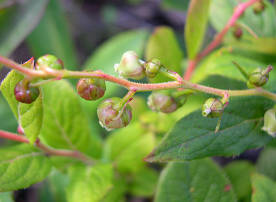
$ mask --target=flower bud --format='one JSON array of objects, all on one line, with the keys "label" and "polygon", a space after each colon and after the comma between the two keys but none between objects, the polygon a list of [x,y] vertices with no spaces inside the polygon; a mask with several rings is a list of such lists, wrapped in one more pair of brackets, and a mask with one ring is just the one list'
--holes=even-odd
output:
[{"label": "flower bud", "polygon": [[57,57],[53,55],[48,54],[43,56],[42,56],[38,59],[36,63],[36,67],[38,70],[42,70],[46,68],[54,69],[59,70],[64,68],[64,65],[62,60],[57,58]]},{"label": "flower bud", "polygon": [[240,26],[235,26],[233,32],[233,34],[236,39],[240,39],[242,36],[243,32]]},{"label": "flower bud", "polygon": [[35,101],[39,95],[39,91],[38,87],[30,87],[29,85],[29,81],[28,81],[24,79],[23,80],[16,84],[15,88],[14,89],[14,93],[16,100],[22,103],[26,103],[29,104]]},{"label": "flower bud", "polygon": [[139,59],[137,55],[134,51],[128,51],[124,53],[120,62],[120,64],[116,64],[114,67],[116,72],[118,72],[121,77],[135,79],[139,80],[140,79],[144,78],[145,74],[143,65],[141,61]]},{"label": "flower bud", "polygon": [[84,79],[80,79],[77,84],[77,91],[79,95],[83,98],[87,100],[96,100],[100,98],[104,95],[106,88],[105,81],[101,79],[93,78],[82,78]]},{"label": "flower bud", "polygon": [[152,59],[152,60],[146,63],[145,63],[144,67],[145,65],[146,76],[149,78],[154,78],[158,73],[161,66],[161,64],[160,60],[156,59]]},{"label": "flower bud", "polygon": [[207,99],[203,105],[202,110],[202,114],[204,117],[208,117],[212,118],[219,117],[222,115],[224,107],[222,102],[218,99],[214,98],[211,98]]},{"label": "flower bud", "polygon": [[269,109],[269,110],[265,112],[264,117],[264,126],[262,127],[262,131],[263,130],[273,137],[276,137],[276,109],[275,107],[271,109]]},{"label": "flower bud", "polygon": [[105,100],[98,106],[97,113],[99,120],[99,122],[103,128],[104,127],[106,130],[110,130],[118,128],[122,128],[128,125],[130,122],[132,118],[132,113],[131,108],[129,104],[125,104],[125,106],[121,107],[121,99],[117,97],[113,97],[115,98],[110,98]]},{"label": "flower bud", "polygon": [[262,0],[260,1],[256,1],[258,2],[254,3],[253,8],[253,10],[255,14],[259,14],[264,11],[265,7],[265,5],[263,1]]},{"label": "flower bud", "polygon": [[266,84],[269,78],[269,73],[272,69],[272,66],[268,66],[267,68],[263,70],[260,68],[255,69],[249,76],[249,78],[247,84],[249,88],[254,87],[258,87],[262,86]]},{"label": "flower bud", "polygon": [[150,108],[154,111],[160,111],[164,113],[171,113],[177,110],[178,106],[175,99],[172,97],[168,95],[166,95],[162,93],[152,93],[148,98],[147,105],[148,103],[149,108]]}]

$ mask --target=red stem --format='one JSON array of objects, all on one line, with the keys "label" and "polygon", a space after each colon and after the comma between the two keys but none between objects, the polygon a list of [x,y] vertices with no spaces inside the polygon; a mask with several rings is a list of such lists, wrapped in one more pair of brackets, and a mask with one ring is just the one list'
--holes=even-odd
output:
[{"label": "red stem", "polygon": [[249,1],[242,3],[238,4],[234,10],[234,12],[233,14],[221,32],[217,34],[211,43],[200,53],[197,56],[194,60],[189,61],[187,70],[186,71],[184,75],[184,79],[188,81],[191,77],[193,72],[196,67],[197,63],[214,49],[221,43],[224,37],[231,27],[235,25],[235,24],[238,19],[248,7],[260,0],[249,0]]},{"label": "red stem", "polygon": [[[68,157],[75,158],[84,162],[87,163],[91,164],[92,162],[92,160],[88,157],[86,156],[82,153],[78,151],[56,149],[54,149],[43,144],[38,139],[35,144],[35,146],[43,151],[47,154],[51,155],[62,156]],[[29,140],[26,137],[22,136],[12,133],[6,131],[0,130],[0,137],[3,138],[15,141],[29,144]]]}]

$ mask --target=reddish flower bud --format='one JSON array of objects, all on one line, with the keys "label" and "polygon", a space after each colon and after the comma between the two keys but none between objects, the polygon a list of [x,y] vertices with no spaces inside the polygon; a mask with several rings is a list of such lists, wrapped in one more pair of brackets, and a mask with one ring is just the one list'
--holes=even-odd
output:
[{"label": "reddish flower bud", "polygon": [[108,130],[110,130],[118,128],[122,128],[128,125],[130,122],[132,118],[132,113],[131,108],[129,104],[125,104],[125,106],[121,106],[121,98],[115,97],[114,98],[110,98],[105,100],[98,106],[97,113],[101,126]]},{"label": "reddish flower bud", "polygon": [[236,39],[240,39],[242,37],[243,31],[241,27],[239,26],[235,26],[233,32],[233,34]]},{"label": "reddish flower bud", "polygon": [[14,89],[14,93],[16,100],[20,102],[29,104],[35,101],[39,95],[39,89],[36,87],[30,87],[29,85],[29,81],[28,81],[24,79],[18,83],[17,84]]},{"label": "reddish flower bud", "polygon": [[253,6],[253,10],[255,14],[259,14],[263,12],[265,8],[266,7],[264,2],[261,0],[262,1],[257,1]]},{"label": "reddish flower bud", "polygon": [[134,51],[128,51],[124,53],[121,59],[120,64],[116,64],[114,67],[116,72],[118,72],[121,77],[135,79],[139,80],[140,79],[144,78],[145,74],[143,65],[141,61],[139,59],[137,55]]},{"label": "reddish flower bud", "polygon": [[162,93],[153,93],[148,97],[148,101],[147,103],[149,107],[150,108],[154,111],[160,111],[164,113],[171,113],[177,110],[178,106],[176,100],[172,97],[168,95],[166,95]]},{"label": "reddish flower bud", "polygon": [[64,68],[64,65],[62,60],[57,58],[57,57],[53,55],[48,54],[43,56],[42,56],[37,60],[36,65],[36,69],[42,70],[46,68],[54,69],[59,70]]},{"label": "reddish flower bud", "polygon": [[260,87],[266,84],[269,78],[269,72],[273,69],[272,66],[269,66],[265,69],[258,68],[253,71],[249,76],[249,78],[247,84],[249,88],[256,87]]},{"label": "reddish flower bud", "polygon": [[87,100],[96,100],[100,98],[104,95],[106,88],[105,81],[101,79],[93,78],[83,78],[78,81],[77,87],[77,91],[79,95],[83,98]]}]

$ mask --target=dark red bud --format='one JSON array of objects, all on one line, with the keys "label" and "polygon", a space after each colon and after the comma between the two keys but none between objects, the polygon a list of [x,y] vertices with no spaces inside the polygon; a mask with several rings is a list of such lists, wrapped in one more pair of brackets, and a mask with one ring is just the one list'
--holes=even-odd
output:
[{"label": "dark red bud", "polygon": [[80,79],[77,85],[77,91],[79,95],[83,98],[87,100],[96,100],[102,97],[105,93],[106,88],[105,81],[101,79],[83,78],[84,79]]},{"label": "dark red bud", "polygon": [[31,103],[35,101],[39,95],[39,89],[36,87],[30,87],[29,85],[29,81],[28,81],[24,79],[18,83],[17,84],[14,89],[14,93],[16,100],[22,103],[30,104]]}]

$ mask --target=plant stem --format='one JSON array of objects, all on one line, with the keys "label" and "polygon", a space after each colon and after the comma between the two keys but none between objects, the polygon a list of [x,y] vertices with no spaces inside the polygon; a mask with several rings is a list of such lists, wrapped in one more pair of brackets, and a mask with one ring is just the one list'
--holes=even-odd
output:
[{"label": "plant stem", "polygon": [[[115,83],[126,88],[131,91],[139,92],[144,91],[149,91],[171,89],[182,88],[186,89],[190,89],[205,93],[217,95],[223,97],[227,92],[231,96],[247,96],[256,95],[263,96],[276,101],[276,94],[271,93],[261,88],[245,90],[225,90],[214,88],[192,83],[192,82],[182,79],[181,80],[161,83],[141,83],[133,82],[120,78],[115,77],[111,75],[106,74],[100,71],[86,72],[79,71],[59,70],[55,70],[53,69],[49,72],[48,70],[47,72],[38,70],[33,70],[25,68],[9,59],[2,56],[0,56],[0,63],[4,64],[9,67],[18,71],[26,76],[30,78],[56,78],[60,79],[65,78],[98,78]],[[180,75],[177,77],[180,78]]]},{"label": "plant stem", "polygon": [[[62,156],[74,158],[79,160],[83,162],[88,164],[92,164],[93,162],[93,160],[82,153],[78,151],[67,150],[55,149],[45,145],[40,142],[39,139],[38,139],[35,144],[35,146],[44,152],[49,155]],[[29,144],[29,140],[26,137],[22,136],[12,133],[6,131],[0,130],[0,137],[3,138],[15,141]]]},{"label": "plant stem", "polygon": [[239,3],[234,10],[234,12],[230,19],[228,21],[224,28],[223,28],[221,32],[220,32],[215,36],[213,40],[202,52],[197,55],[195,59],[189,61],[187,69],[184,75],[184,79],[188,81],[191,77],[193,72],[196,67],[196,66],[200,61],[203,58],[219,45],[222,41],[224,37],[231,27],[235,25],[235,24],[238,19],[248,7],[260,0],[250,0],[248,1],[243,3]]}]

